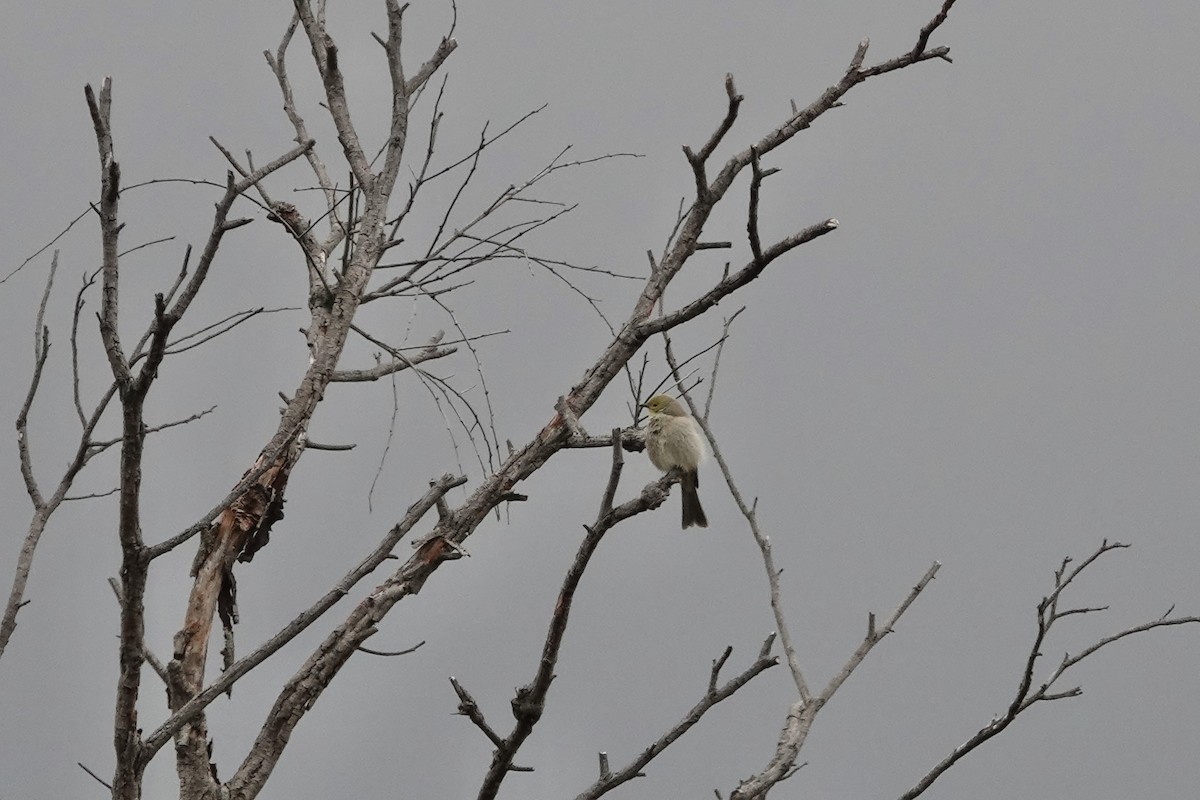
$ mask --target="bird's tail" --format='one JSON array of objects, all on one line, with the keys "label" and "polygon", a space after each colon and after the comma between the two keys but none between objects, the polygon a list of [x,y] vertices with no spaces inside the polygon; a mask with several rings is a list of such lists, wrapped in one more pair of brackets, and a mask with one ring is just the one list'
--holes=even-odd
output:
[{"label": "bird's tail", "polygon": [[682,528],[686,529],[694,525],[701,527],[707,527],[708,523],[705,513],[700,503],[698,495],[698,474],[694,471],[683,474],[680,482],[682,499]]}]

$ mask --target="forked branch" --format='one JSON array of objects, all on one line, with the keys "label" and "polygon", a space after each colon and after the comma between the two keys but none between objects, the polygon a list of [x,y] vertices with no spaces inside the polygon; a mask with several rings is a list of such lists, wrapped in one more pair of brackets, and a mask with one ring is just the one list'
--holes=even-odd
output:
[{"label": "forked branch", "polygon": [[[681,387],[682,397],[707,440],[733,498],[743,516],[760,551],[767,577],[769,600],[798,696],[790,705],[773,755],[763,770],[740,783],[730,796],[730,800],[750,800],[764,797],[771,788],[794,773],[799,755],[817,713],[821,710],[879,642],[893,631],[895,624],[933,579],[941,565],[935,561],[881,626],[877,626],[875,613],[869,614],[866,636],[847,661],[819,694],[813,695],[802,672],[795,645],[791,637],[781,599],[780,573],[774,563],[769,538],[762,532],[757,519],[757,501],[746,504],[705,414],[701,413],[689,393],[684,389],[680,366],[673,352],[669,337],[665,337],[665,356],[676,384]],[[715,384],[718,359],[714,364],[711,380]],[[726,323],[725,336],[728,332],[729,319]]]},{"label": "forked branch", "polygon": [[1072,568],[1072,559],[1066,557],[1055,574],[1054,588],[1037,604],[1035,633],[1013,698],[1005,712],[997,716],[930,769],[913,787],[900,796],[901,800],[910,800],[919,796],[963,757],[1006,729],[1022,713],[1037,703],[1077,697],[1082,694],[1082,687],[1077,685],[1056,691],[1059,681],[1072,667],[1113,643],[1134,635],[1161,628],[1200,623],[1200,616],[1171,616],[1170,610],[1160,618],[1129,627],[1099,639],[1074,654],[1065,653],[1059,663],[1040,679],[1036,676],[1039,663],[1044,657],[1043,650],[1054,625],[1065,618],[1107,610],[1099,607],[1073,607],[1059,611],[1059,603],[1066,589],[1087,569],[1103,556],[1117,550],[1128,548],[1128,544],[1104,540],[1096,550]]},{"label": "forked branch", "polygon": [[707,711],[733,694],[762,672],[778,664],[778,659],[770,654],[774,638],[771,634],[764,642],[755,660],[745,670],[722,685],[717,686],[719,672],[732,650],[728,647],[721,657],[714,660],[705,694],[685,715],[678,723],[647,747],[626,766],[614,772],[608,769],[606,754],[602,754],[602,766],[600,778],[586,790],[577,796],[574,800],[595,800],[620,785],[641,775],[643,768],[675,741],[697,724]]},{"label": "forked branch", "polygon": [[[626,519],[662,505],[666,497],[667,478],[649,483],[637,497],[614,509],[613,503],[624,464],[620,429],[613,429],[611,437],[612,465],[596,519],[591,525],[585,525],[585,535],[568,570],[557,598],[535,675],[529,683],[517,689],[511,705],[516,722],[511,732],[501,740],[493,733],[488,735],[496,746],[492,761],[482,783],[478,796],[479,800],[491,800],[495,798],[506,775],[515,769],[513,762],[518,751],[541,718],[567,627],[575,593],[592,556],[609,530]],[[476,710],[476,715],[467,714],[487,735],[490,731]]]}]

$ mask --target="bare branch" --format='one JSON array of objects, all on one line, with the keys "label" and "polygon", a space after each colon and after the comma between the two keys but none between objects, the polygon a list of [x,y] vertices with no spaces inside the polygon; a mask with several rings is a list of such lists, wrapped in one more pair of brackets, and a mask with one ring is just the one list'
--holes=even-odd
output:
[{"label": "bare branch", "polygon": [[362,149],[357,132],[351,120],[342,73],[339,68],[337,47],[325,28],[323,16],[314,16],[309,0],[296,0],[295,5],[299,20],[309,41],[315,63],[324,85],[327,107],[338,134],[344,155],[360,185],[370,191],[374,186],[374,179],[367,159]]},{"label": "bare branch", "polygon": [[[757,503],[747,504],[743,499],[708,421],[707,408],[702,416],[690,395],[684,390],[682,395],[693,417],[700,426],[718,463],[731,494],[748,524],[762,557],[768,581],[770,603],[798,697],[789,709],[786,723],[779,737],[775,753],[765,769],[740,783],[730,796],[731,800],[746,800],[763,797],[771,787],[791,776],[797,768],[796,761],[815,716],[879,641],[891,632],[896,622],[935,575],[940,566],[936,561],[884,624],[883,629],[877,629],[874,614],[870,614],[867,637],[840,671],[819,695],[813,697],[803,675],[782,607],[779,579],[780,572],[774,565],[769,538],[760,531],[756,515]],[[666,340],[665,355],[677,384],[681,384],[680,366],[672,350],[669,337],[663,335]],[[718,346],[723,344],[733,318],[727,320]],[[712,680],[714,684],[720,664],[715,662]],[[716,367],[714,363],[713,378],[715,383]]]},{"label": "bare branch", "polygon": [[124,256],[142,249],[166,242],[172,241],[176,238],[173,236],[169,236],[146,242],[120,252],[117,256]]},{"label": "bare branch", "polygon": [[442,116],[440,108],[448,77],[443,77],[430,119],[425,156],[418,174],[409,185],[409,195],[404,207],[389,223],[391,227],[389,238],[392,242],[397,240],[397,233],[401,225],[413,208],[418,194],[426,182],[429,169],[435,150],[437,135]]},{"label": "bare branch", "polygon": [[801,702],[808,703],[812,696],[802,672],[783,608],[779,578],[780,572],[774,562],[769,538],[760,529],[756,513],[756,505],[748,504],[744,499],[708,422],[706,414],[701,417],[689,394],[684,396],[690,410],[704,434],[732,497],[740,512],[746,520],[751,533],[760,551],[768,584],[769,600],[786,661]]},{"label": "bare branch", "polygon": [[[459,333],[463,343],[471,354],[487,411],[488,427],[485,431],[480,420],[476,416],[476,423],[481,433],[486,447],[488,460],[487,465],[489,469],[494,466],[493,458],[498,457],[500,450],[497,432],[495,426],[495,415],[483,367],[483,363],[473,343],[473,337],[469,336],[458,320],[453,310],[437,296],[426,294],[430,299],[449,316],[451,323]],[[474,408],[468,405],[474,415]],[[489,431],[491,435],[490,441],[487,435]]]},{"label": "bare branch", "polygon": [[468,162],[478,159],[479,151],[491,145],[546,108],[549,104],[544,104],[527,112],[491,138],[482,137],[479,147],[443,168],[429,175],[425,180],[432,181],[441,176]]},{"label": "bare branch", "polygon": [[901,796],[901,800],[910,800],[919,796],[963,757],[1006,729],[1018,716],[1036,703],[1078,697],[1083,693],[1079,685],[1062,691],[1051,691],[1055,684],[1070,668],[1111,644],[1133,635],[1160,628],[1200,623],[1200,616],[1164,616],[1154,620],[1127,628],[1098,640],[1075,655],[1065,654],[1057,666],[1035,688],[1037,664],[1042,655],[1046,639],[1056,621],[1079,613],[1101,610],[1097,608],[1080,608],[1058,613],[1057,603],[1063,592],[1082,572],[1104,555],[1115,550],[1124,549],[1130,545],[1104,540],[1096,550],[1072,569],[1068,569],[1071,559],[1066,557],[1055,574],[1054,590],[1038,603],[1036,630],[1014,698],[1004,713],[997,716],[930,769],[915,785]]},{"label": "bare branch", "polygon": [[[725,650],[719,658],[714,660],[710,674],[709,687],[709,692],[714,693],[717,689],[717,683],[720,671],[731,655],[733,651],[732,646],[727,646]],[[769,637],[768,642],[773,642],[774,636]],[[768,653],[770,648],[767,647]]]},{"label": "bare branch", "polygon": [[751,162],[752,176],[750,185],[749,204],[747,228],[750,245],[755,264],[760,264],[764,261],[758,226],[758,215],[760,188],[764,174],[760,167],[757,151],[752,146],[751,150],[752,156]]},{"label": "bare branch", "polygon": [[692,167],[696,184],[697,202],[711,202],[715,200],[711,195],[705,169],[705,164],[725,135],[731,128],[736,119],[739,107],[744,98],[736,92],[732,74],[726,74],[725,87],[728,99],[728,106],[726,115],[718,127],[698,153],[694,153],[689,147],[684,146],[684,153]]},{"label": "bare branch", "polygon": [[100,206],[96,209],[101,225],[102,251],[102,309],[99,316],[101,337],[115,380],[123,390],[133,382],[128,363],[121,345],[118,330],[118,276],[119,258],[118,237],[122,227],[118,217],[118,205],[120,190],[120,168],[113,153],[110,116],[111,108],[111,78],[106,76],[97,99],[90,84],[84,87],[100,152],[101,172],[101,191]]},{"label": "bare branch", "polygon": [[[392,85],[392,112],[384,162],[379,178],[383,186],[391,187],[395,182],[407,140],[411,91],[424,83],[424,79],[411,86],[405,79],[401,55],[402,35],[402,16],[407,4],[401,7],[396,0],[386,0],[388,23],[388,39],[384,43]],[[455,47],[452,43],[436,63],[431,59],[429,70],[425,76],[426,80]]]},{"label": "bare branch", "polygon": [[[198,347],[232,330],[247,321],[262,314],[268,314],[300,310],[295,307],[281,307],[268,309],[263,307],[259,307],[233,313],[196,331],[169,342],[165,351],[165,355],[175,355]],[[185,346],[179,346],[190,339],[198,340]]]},{"label": "bare branch", "polygon": [[[311,140],[305,121],[296,110],[293,91],[286,69],[285,54],[299,23],[299,16],[294,14],[273,57],[269,51],[264,51],[264,56],[277,80],[284,102],[283,108],[296,133],[295,142],[305,142]],[[305,156],[325,196],[330,218],[330,232],[326,247],[326,252],[331,252],[345,232],[345,226],[337,211],[338,202],[335,192],[335,188],[324,163],[313,148],[306,152]]]},{"label": "bare branch", "polygon": [[[619,439],[624,450],[631,452],[642,452],[645,446],[642,431],[635,427],[620,429]],[[589,448],[612,447],[612,436],[605,435],[603,436],[588,436],[582,439],[575,439],[568,442],[564,447],[569,448]]]},{"label": "bare branch", "polygon": [[[27,399],[17,421],[19,459],[24,480],[34,506],[34,512],[20,550],[11,588],[0,623],[0,657],[16,629],[18,611],[29,602],[23,598],[36,549],[49,518],[66,498],[75,478],[91,458],[103,449],[96,446],[91,438],[116,390],[115,383],[102,395],[90,417],[82,420],[83,426],[77,446],[52,495],[46,499],[39,491],[33,475],[31,457],[28,450],[27,421],[38,379],[39,359],[35,359],[35,373]],[[40,334],[35,333],[35,345],[41,341],[40,363],[44,365],[49,343],[44,322],[39,318],[35,323]],[[80,307],[77,300],[76,319]],[[77,371],[75,373],[77,394]]]},{"label": "bare branch", "polygon": [[343,452],[355,449],[356,444],[339,444],[317,443],[310,438],[305,440],[304,445],[305,449],[336,452]]},{"label": "bare branch", "polygon": [[587,432],[582,429],[578,418],[571,409],[567,406],[565,396],[560,396],[556,402],[555,409],[558,413],[567,427],[570,436],[570,440],[574,442],[586,441],[588,438]]},{"label": "bare branch", "polygon": [[755,661],[745,670],[715,690],[711,683],[702,698],[687,713],[683,719],[644,750],[625,767],[606,776],[602,773],[601,778],[589,788],[577,796],[575,800],[594,800],[620,785],[638,776],[648,763],[700,721],[706,712],[718,703],[726,699],[759,674],[778,664],[778,659],[767,654],[771,640],[770,636]]},{"label": "bare branch", "polygon": [[710,414],[719,372],[720,360],[725,343],[728,339],[731,326],[738,316],[745,311],[746,306],[742,306],[729,317],[724,320],[722,328],[722,335],[718,341],[708,384],[708,391],[703,410],[703,419],[708,421]]},{"label": "bare branch", "polygon": [[28,390],[17,416],[16,423],[20,471],[28,494],[35,508],[39,509],[44,506],[44,501],[40,492],[33,472],[32,457],[29,444],[28,417],[33,405],[49,353],[49,329],[45,323],[45,311],[51,294],[54,278],[57,271],[59,250],[55,250],[51,262],[35,321],[34,340],[34,366]]},{"label": "bare branch", "polygon": [[646,320],[637,326],[637,335],[647,337],[680,325],[698,316],[716,305],[722,299],[759,276],[767,266],[779,256],[794,248],[833,231],[839,224],[837,220],[832,218],[811,226],[776,243],[763,252],[761,260],[753,260],[735,273],[722,280],[706,293],[672,313]]},{"label": "bare branch", "polygon": [[78,346],[78,336],[79,324],[84,304],[84,296],[88,288],[92,286],[99,273],[99,269],[89,274],[85,274],[80,288],[76,296],[72,317],[72,325],[70,338],[71,350],[73,399],[80,425],[86,428],[87,418],[83,410],[80,389],[79,351]]},{"label": "bare branch", "polygon": [[[479,791],[478,800],[490,800],[496,796],[507,773],[513,770],[513,761],[518,751],[541,718],[567,627],[575,593],[592,556],[609,530],[623,520],[661,504],[663,495],[658,483],[648,484],[640,497],[624,505],[620,514],[612,505],[624,464],[623,453],[618,430],[613,430],[612,465],[595,522],[585,528],[586,533],[567,572],[554,607],[538,666],[533,679],[526,685],[517,689],[511,704],[516,723],[508,736],[501,740],[493,734],[489,734],[497,748]],[[560,399],[560,414],[571,414],[564,402]],[[476,724],[482,726],[482,717]]]},{"label": "bare branch", "polygon": [[455,692],[459,696],[458,714],[468,717],[485,735],[497,748],[503,747],[505,743],[503,738],[487,723],[474,698],[459,682],[454,676],[450,676],[450,681]]},{"label": "bare branch", "polygon": [[427,62],[420,67],[418,71],[407,83],[405,91],[407,95],[411,95],[420,90],[428,80],[449,56],[457,46],[457,41],[453,38],[448,36],[442,39],[434,53]]},{"label": "bare branch", "polygon": [[930,22],[921,29],[917,42],[910,54],[911,56],[916,57],[924,53],[931,35],[940,25],[946,21],[949,12],[956,0],[944,0],[942,7],[938,13]]},{"label": "bare branch", "polygon": [[[430,484],[430,489],[410,507],[401,521],[391,528],[375,550],[339,581],[337,585],[280,631],[251,653],[241,658],[226,670],[211,684],[179,707],[168,720],[145,739],[146,754],[151,755],[169,741],[182,726],[191,720],[239,679],[298,635],[348,593],[350,589],[387,559],[399,542],[436,503],[449,490],[466,482],[465,478],[445,475]],[[277,706],[292,692],[302,690],[298,675],[289,684]],[[325,686],[306,685],[305,691],[317,688],[318,694]],[[244,771],[249,768],[243,763],[242,779],[249,779]],[[274,744],[281,753],[283,743]]]},{"label": "bare branch", "polygon": [[77,762],[77,765],[82,769],[90,776],[111,792],[113,788],[112,785],[102,779],[94,772],[81,762]]},{"label": "bare branch", "polygon": [[98,492],[79,495],[69,495],[63,498],[63,502],[80,501],[91,499],[96,499],[110,496],[119,492],[120,486],[102,492]]},{"label": "bare branch", "polygon": [[874,646],[893,631],[895,624],[926,587],[933,580],[941,566],[940,562],[935,561],[923,576],[912,588],[907,596],[880,627],[873,624],[869,626],[868,634],[843,667],[830,681],[819,697],[823,703],[828,701],[865,658]]},{"label": "bare branch", "polygon": [[[165,665],[154,654],[143,640],[142,644],[143,654],[147,662],[164,683],[167,683],[167,673]],[[107,582],[119,605],[124,603],[123,592],[120,583],[114,578],[109,578]]]},{"label": "bare branch", "polygon": [[423,640],[411,647],[395,651],[385,651],[368,648],[364,646],[360,646],[358,650],[367,654],[385,657],[393,657],[411,654],[419,649],[427,643]]},{"label": "bare branch", "polygon": [[57,234],[49,241],[32,254],[28,256],[18,265],[2,278],[0,278],[0,285],[6,282],[13,277],[32,261],[52,247],[64,236],[81,220],[94,210],[90,204],[88,208],[81,212],[66,225],[66,227]]},{"label": "bare branch", "polygon": [[[374,381],[412,367],[429,360],[445,357],[457,352],[457,348],[439,346],[443,335],[439,332],[418,352],[412,355],[405,355],[400,349],[384,345],[393,357],[391,362],[381,364],[373,368],[362,370],[339,370],[330,377],[331,382],[351,382]],[[483,334],[475,338],[496,334]],[[380,341],[372,338],[371,341],[378,343]]]}]

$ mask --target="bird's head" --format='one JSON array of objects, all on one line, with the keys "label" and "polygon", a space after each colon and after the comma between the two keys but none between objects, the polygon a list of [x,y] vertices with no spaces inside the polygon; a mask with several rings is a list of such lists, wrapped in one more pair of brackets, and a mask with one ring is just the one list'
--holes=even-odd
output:
[{"label": "bird's head", "polygon": [[664,414],[670,416],[687,416],[687,413],[679,402],[668,395],[662,394],[658,394],[646,401],[643,405],[652,415],[657,414]]}]

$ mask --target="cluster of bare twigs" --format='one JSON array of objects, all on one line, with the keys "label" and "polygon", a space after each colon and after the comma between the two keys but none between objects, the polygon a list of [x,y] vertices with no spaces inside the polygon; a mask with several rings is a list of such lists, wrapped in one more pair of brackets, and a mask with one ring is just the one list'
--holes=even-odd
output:
[{"label": "cluster of bare twigs", "polygon": [[[103,253],[101,269],[85,277],[76,298],[70,338],[75,407],[81,428],[77,448],[52,493],[42,493],[31,456],[28,421],[48,359],[51,338],[45,314],[59,262],[55,251],[37,316],[32,379],[17,420],[20,469],[34,509],[0,627],[0,657],[15,631],[35,550],[49,518],[66,499],[77,476],[94,456],[120,445],[118,538],[122,555],[120,581],[113,584],[120,607],[120,671],[116,701],[114,798],[140,798],[144,768],[168,742],[173,742],[182,798],[255,797],[261,792],[295,728],[345,663],[359,651],[392,656],[363,646],[395,604],[419,591],[435,570],[463,555],[463,543],[498,505],[526,499],[515,488],[566,448],[610,447],[613,463],[599,508],[563,581],[533,677],[512,699],[514,726],[504,735],[487,721],[477,700],[452,677],[460,709],[496,747],[478,796],[495,797],[508,773],[524,770],[516,757],[543,714],[577,589],[592,556],[613,526],[664,503],[675,476],[665,475],[622,504],[616,501],[626,450],[641,449],[636,402],[646,394],[646,343],[663,334],[672,378],[703,427],[724,477],[762,555],[778,636],[796,691],[775,751],[762,771],[738,784],[730,798],[760,798],[790,774],[817,714],[937,574],[936,561],[882,623],[870,614],[863,641],[819,692],[811,689],[788,625],[769,539],[758,524],[755,501],[745,502],[707,420],[731,315],[717,343],[703,413],[687,392],[694,382],[672,351],[668,332],[710,311],[789,251],[836,229],[836,219],[825,219],[773,240],[759,228],[762,182],[776,172],[762,160],[809,126],[863,80],[931,59],[948,59],[948,48],[927,46],[955,2],[946,0],[908,53],[866,66],[867,41],[860,43],[842,77],[808,105],[717,166],[712,160],[734,126],[743,99],[728,76],[726,115],[699,149],[683,148],[696,188],[646,278],[533,254],[525,245],[531,234],[569,213],[574,206],[540,200],[532,190],[562,170],[628,154],[571,159],[565,149],[528,178],[501,191],[476,211],[461,210],[486,151],[542,109],[535,109],[494,134],[485,125],[472,151],[441,166],[435,162],[445,80],[438,86],[420,154],[409,154],[414,105],[457,46],[451,29],[414,74],[405,72],[402,49],[404,5],[385,0],[387,33],[375,38],[386,58],[393,103],[385,143],[373,156],[366,152],[351,114],[336,44],[326,25],[324,2],[295,1],[296,12],[275,52],[266,52],[297,146],[261,167],[214,141],[231,168],[221,188],[211,230],[193,266],[190,247],[172,287],[158,296],[145,331],[131,349],[119,338],[120,258],[120,198],[135,185],[123,187],[111,130],[111,83],[86,92],[101,160],[100,199],[90,210],[99,220]],[[147,435],[203,417],[207,410],[166,424],[148,425],[143,411],[163,360],[221,337],[252,317],[284,309],[249,309],[172,338],[208,279],[226,235],[252,220],[230,216],[239,199],[257,204],[297,247],[307,280],[309,365],[284,403],[277,428],[245,473],[209,512],[174,536],[153,544],[142,537],[140,499],[142,456]],[[437,477],[357,566],[276,634],[239,659],[234,652],[235,568],[265,546],[281,514],[289,476],[307,449],[345,449],[309,440],[310,421],[330,385],[392,380],[407,370],[434,397],[457,453],[456,426],[471,444],[481,476],[464,500],[452,508],[446,494],[469,479],[449,474]],[[613,334],[604,351],[557,401],[554,415],[527,444],[502,450],[476,341],[501,332],[470,334],[446,299],[483,263],[513,260],[545,270],[590,304]],[[437,517],[408,558],[362,596],[279,691],[254,742],[228,780],[220,781],[212,760],[205,711],[210,703],[326,613],[386,561],[432,510]],[[1034,674],[1046,636],[1059,619],[1099,609],[1059,607],[1062,592],[1098,557],[1122,545],[1106,543],[1080,566],[1058,570],[1054,591],[1038,607],[1038,632],[1016,697],[1008,710],[934,768],[906,797],[915,797],[967,752],[1001,731],[1032,703],[1077,695],[1053,688],[1065,671],[1110,643],[1140,631],[1200,620],[1169,616],[1110,636],[1064,661],[1037,687]],[[705,226],[743,171],[750,175],[746,230],[751,259],[672,311],[663,307],[664,291],[695,253],[732,244],[705,239]],[[632,778],[719,703],[776,663],[773,633],[744,671],[721,683],[730,648],[713,662],[705,691],[683,718],[618,771],[600,754],[600,778],[578,797],[597,798]],[[148,573],[154,561],[199,535],[186,612],[165,662],[144,645],[144,605]],[[285,55],[298,32],[307,41],[349,178],[340,186],[313,139],[295,97]],[[441,310],[456,333],[428,332],[420,346],[390,341],[366,329],[355,316],[363,304],[412,298]],[[82,399],[78,339],[85,295],[100,280],[99,332],[113,380],[88,414]],[[325,206],[315,219],[270,195],[266,180],[281,167],[304,158]],[[628,381],[635,426],[590,436],[580,420],[622,372]],[[624,321],[609,318],[571,276],[581,272],[642,282]],[[458,180],[435,228],[422,245],[406,244],[407,221],[424,189],[441,180]],[[148,663],[166,686],[170,715],[148,735],[138,725],[142,667]],[[424,365],[456,354],[459,344],[467,348],[483,400],[474,400]],[[210,680],[204,672],[215,618],[224,628],[224,671]],[[356,337],[377,352],[374,366],[343,365],[346,344]],[[120,408],[121,437],[105,440],[95,432],[116,397]],[[391,206],[403,164],[413,174],[400,209]],[[532,211],[514,221],[500,213],[515,208]]]}]

